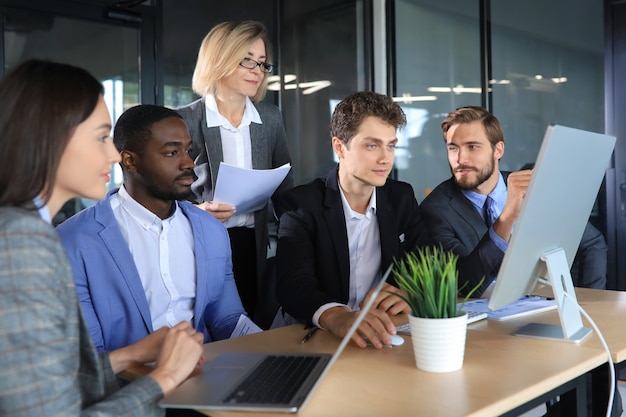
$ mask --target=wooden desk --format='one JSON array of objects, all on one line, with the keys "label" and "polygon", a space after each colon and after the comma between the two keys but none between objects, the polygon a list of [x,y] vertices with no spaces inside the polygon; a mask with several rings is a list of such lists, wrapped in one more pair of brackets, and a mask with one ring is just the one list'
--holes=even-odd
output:
[{"label": "wooden desk", "polygon": [[[349,345],[298,416],[393,416],[416,415],[445,417],[470,416],[499,416],[528,403],[529,409],[546,400],[545,394],[558,395],[566,391],[552,391],[572,381],[584,381],[584,375],[606,363],[606,356],[598,349],[570,344],[516,337],[497,331],[474,330],[474,324],[468,328],[464,366],[460,371],[441,374],[429,373],[418,370],[415,365],[410,337],[405,336],[405,343],[401,346],[379,350],[363,349]],[[332,352],[339,343],[338,339],[323,331],[319,331],[305,344],[299,343],[305,332],[302,325],[293,325],[235,339],[205,344],[205,357],[208,362],[221,352],[234,351]],[[211,416],[232,416],[251,417],[251,413],[210,411]],[[253,413],[260,416],[286,416],[283,414]],[[194,383],[192,378],[185,383]]]},{"label": "wooden desk", "polygon": [[[626,332],[624,328],[623,319],[626,315],[626,292],[580,288],[575,288],[576,296],[580,306],[586,311],[596,324],[601,332],[607,344],[617,370],[626,368]],[[557,310],[515,319],[498,322],[499,321],[484,320],[472,325],[476,331],[486,331],[490,333],[510,334],[527,323],[537,323],[560,324]],[[607,366],[592,374],[591,388],[593,401],[592,406],[592,415],[605,416],[607,404],[604,399],[608,400],[609,390],[609,376]],[[588,339],[582,342],[581,346],[596,349],[604,352],[604,347],[595,331]],[[537,292],[544,295],[552,295],[552,290],[548,286]],[[584,326],[592,327],[583,315]],[[617,396],[615,401],[620,401]]]},{"label": "wooden desk", "polygon": [[[623,320],[626,316],[626,292],[580,288],[575,288],[576,296],[580,306],[586,311],[597,325],[606,341],[615,364],[622,364],[626,367],[626,333]],[[485,320],[476,325],[473,329],[509,334],[525,324],[533,322],[539,323],[560,324],[557,311],[551,311],[516,319],[500,322]],[[581,346],[604,349],[595,331],[588,339],[582,342]],[[547,287],[537,292],[546,295],[552,295],[551,289]],[[584,326],[591,328],[589,322],[583,317]]]}]

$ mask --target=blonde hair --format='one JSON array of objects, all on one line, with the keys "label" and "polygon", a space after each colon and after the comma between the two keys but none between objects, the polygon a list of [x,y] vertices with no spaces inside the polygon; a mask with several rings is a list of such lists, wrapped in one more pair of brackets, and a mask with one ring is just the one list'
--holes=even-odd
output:
[{"label": "blonde hair", "polygon": [[[220,81],[235,72],[243,58],[247,56],[252,44],[259,39],[264,41],[266,52],[266,62],[271,64],[271,55],[269,39],[266,29],[262,23],[255,21],[245,21],[240,23],[232,22],[224,22],[213,27],[203,40],[198,53],[198,57],[192,79],[192,88],[195,93],[203,97],[209,94],[215,94]],[[262,100],[265,95],[267,88],[268,74],[263,72],[263,79],[255,96],[250,98],[255,102]]]}]

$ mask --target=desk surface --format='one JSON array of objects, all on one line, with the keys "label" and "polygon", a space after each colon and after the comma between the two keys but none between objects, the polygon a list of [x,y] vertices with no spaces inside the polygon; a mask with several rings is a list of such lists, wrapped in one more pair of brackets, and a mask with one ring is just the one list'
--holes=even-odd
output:
[{"label": "desk surface", "polygon": [[[464,367],[456,372],[439,374],[420,371],[416,368],[410,336],[404,336],[406,341],[402,346],[377,350],[372,348],[361,349],[353,345],[348,346],[298,416],[356,415],[360,416],[403,415],[456,416],[495,416],[515,408],[605,363],[607,358],[602,351],[585,346],[517,337],[500,332],[474,330],[474,324],[468,327]],[[208,362],[221,352],[234,351],[332,352],[339,343],[338,339],[324,331],[319,331],[305,344],[299,343],[305,332],[302,325],[293,325],[256,334],[205,345],[205,357]],[[251,417],[251,413],[212,411],[209,415]],[[262,416],[285,416],[285,414],[253,413]],[[185,383],[194,383],[192,378]]]},{"label": "desk surface", "polygon": [[[626,316],[626,292],[576,288],[576,296],[580,306],[589,314],[600,330],[611,352],[613,361],[617,364],[626,361],[626,332],[622,321]],[[473,329],[508,334],[525,324],[533,322],[539,323],[560,324],[557,310],[502,322],[484,320],[474,325]],[[581,346],[603,350],[603,346],[595,331],[588,339],[582,342]],[[545,295],[552,293],[549,287],[537,292]],[[591,327],[589,323],[583,316],[583,322],[586,327]]]},{"label": "desk surface", "polygon": [[[600,341],[595,333],[580,345],[512,336],[512,331],[528,322],[559,323],[556,310],[503,322],[484,320],[468,325],[464,367],[457,372],[438,374],[419,371],[415,365],[410,336],[403,336],[406,342],[401,346],[381,350],[363,349],[349,345],[298,416],[358,415],[365,416],[398,415],[477,416],[494,416],[507,412],[605,363],[606,357]],[[340,340],[321,330],[306,344],[298,343],[306,332],[301,325],[294,325],[239,338],[205,344],[205,363],[223,351],[333,352]],[[626,317],[626,292],[607,291],[576,288],[579,303],[597,324],[606,339],[614,361],[618,363],[626,361],[626,337],[621,318]],[[284,414],[223,412],[212,411],[211,416],[285,416]],[[146,368],[136,368],[128,371],[125,376],[135,377],[147,372]]]}]

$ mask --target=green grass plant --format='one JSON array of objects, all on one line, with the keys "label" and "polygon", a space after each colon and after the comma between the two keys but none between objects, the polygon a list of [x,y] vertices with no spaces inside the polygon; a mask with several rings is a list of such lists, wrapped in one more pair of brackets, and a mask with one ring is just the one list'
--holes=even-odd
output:
[{"label": "green grass plant", "polygon": [[[415,317],[428,318],[452,318],[462,314],[461,307],[457,308],[457,304],[459,295],[457,262],[458,256],[439,247],[423,247],[414,252],[408,252],[401,260],[395,260],[393,275],[398,287],[406,292],[406,297],[396,294],[406,301],[410,307],[412,313]],[[464,297],[463,304],[480,287],[482,281]]]}]

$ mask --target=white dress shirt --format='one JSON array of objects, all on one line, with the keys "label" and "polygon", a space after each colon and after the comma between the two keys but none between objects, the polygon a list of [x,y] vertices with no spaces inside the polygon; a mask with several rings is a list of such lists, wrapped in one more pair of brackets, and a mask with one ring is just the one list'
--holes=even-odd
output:
[{"label": "white dress shirt", "polygon": [[[252,169],[250,125],[252,123],[262,124],[260,116],[250,99],[246,96],[246,102],[243,116],[239,126],[234,127],[227,118],[220,114],[217,105],[215,98],[211,93],[205,97],[207,127],[219,127],[222,144],[223,162],[232,165],[243,168]],[[226,228],[241,226],[254,227],[254,218],[253,213],[243,213],[234,215],[224,223]]]},{"label": "white dress shirt", "polygon": [[382,260],[379,227],[376,215],[376,190],[375,187],[364,215],[352,210],[340,186],[339,188],[345,217],[350,261],[349,299],[347,305],[336,303],[329,303],[320,307],[313,315],[312,322],[319,327],[319,319],[323,312],[334,306],[346,306],[353,310],[358,310],[361,302],[372,287],[381,277],[381,264]]},{"label": "white dress shirt", "polygon": [[154,331],[164,326],[171,327],[184,320],[192,323],[196,289],[196,277],[193,233],[189,221],[176,202],[172,215],[166,219],[162,220],[131,197],[122,185],[117,193],[111,195],[109,201],[116,219],[135,262],[148,302]]}]

